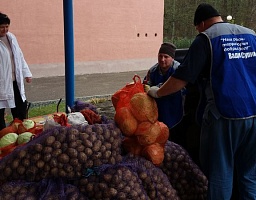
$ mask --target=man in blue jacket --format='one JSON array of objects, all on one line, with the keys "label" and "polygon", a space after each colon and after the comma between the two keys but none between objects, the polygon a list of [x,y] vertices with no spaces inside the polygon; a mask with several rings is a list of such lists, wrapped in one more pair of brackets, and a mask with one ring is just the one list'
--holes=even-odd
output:
[{"label": "man in blue jacket", "polygon": [[209,182],[208,193],[208,199],[219,200],[226,200],[231,198],[233,182],[233,175],[235,168],[237,172],[238,186],[240,195],[240,199],[256,199],[256,107],[256,33],[252,30],[235,24],[225,23],[216,9],[210,5],[203,3],[198,6],[195,12],[194,19],[194,24],[199,33],[191,45],[187,54],[180,66],[161,88],[153,87],[147,93],[156,98],[160,98],[178,91],[189,83],[199,82],[204,83],[202,87],[202,97],[205,101],[202,123],[200,149],[200,159],[202,169],[207,177]]},{"label": "man in blue jacket", "polygon": [[[175,71],[180,64],[178,61],[174,60],[176,48],[174,44],[168,43],[163,43],[160,48],[158,54],[158,63],[151,67],[148,72],[144,79],[144,83],[150,86],[156,86],[161,87]],[[182,89],[174,94],[168,95],[160,99],[156,99],[158,107],[159,113],[159,121],[163,122],[170,128],[172,128],[180,122],[183,116],[183,99]]]}]

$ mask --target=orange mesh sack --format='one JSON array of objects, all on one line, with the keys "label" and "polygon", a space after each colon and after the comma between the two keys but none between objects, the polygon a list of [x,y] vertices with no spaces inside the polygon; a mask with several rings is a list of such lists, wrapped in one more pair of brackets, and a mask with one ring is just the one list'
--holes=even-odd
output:
[{"label": "orange mesh sack", "polygon": [[138,123],[137,121],[132,114],[129,108],[127,107],[122,107],[118,109],[117,108],[114,118],[115,121],[118,125],[122,132],[125,136],[132,136],[136,130],[137,128]]},{"label": "orange mesh sack", "polygon": [[154,123],[157,121],[158,117],[158,110],[157,105],[155,99],[151,97],[144,92],[139,93],[135,94],[134,94],[130,101],[130,107],[133,114],[137,120],[141,122],[146,121],[150,121],[148,122]]},{"label": "orange mesh sack", "polygon": [[116,112],[114,118],[114,120],[121,131],[124,137],[122,144],[123,149],[126,153],[130,153],[134,155],[138,155],[146,158],[154,164],[158,165],[162,163],[164,156],[164,146],[169,136],[169,131],[168,127],[164,124],[158,121],[158,110],[157,105],[155,99],[151,97],[144,91],[144,87],[141,81],[139,76],[136,75],[133,77],[134,83],[128,84],[123,88],[116,92],[112,97],[112,102]]},{"label": "orange mesh sack", "polygon": [[164,147],[158,143],[154,143],[154,144],[149,145],[144,148],[142,152],[142,155],[147,159],[153,163],[154,165],[158,166],[163,162],[164,158]]},{"label": "orange mesh sack", "polygon": [[151,126],[147,128],[143,135],[142,134],[137,136],[137,139],[140,145],[147,146],[145,145],[150,145],[156,142],[156,140],[161,134],[161,128],[158,123],[158,122],[153,123],[155,124],[151,124]]},{"label": "orange mesh sack", "polygon": [[159,137],[157,137],[155,142],[161,144],[165,145],[168,139],[170,134],[169,129],[166,124],[162,123],[164,122],[159,122],[159,121],[157,122],[160,127],[161,131],[160,135],[157,136]]},{"label": "orange mesh sack", "polygon": [[134,94],[142,92],[144,92],[144,88],[140,78],[138,75],[134,75],[133,80],[133,82],[125,85],[125,87],[124,87],[113,94],[111,99],[112,101],[113,107],[114,105],[115,110],[117,110],[117,108],[122,107],[129,105],[130,101],[130,100]]},{"label": "orange mesh sack", "polygon": [[137,128],[134,134],[134,135],[138,136],[136,135],[142,135],[147,134],[150,130],[152,126],[152,123],[148,121],[143,122],[139,123]]},{"label": "orange mesh sack", "polygon": [[142,149],[143,151],[143,146],[141,146],[138,142],[136,137],[125,137],[122,142],[122,146],[124,150],[128,153],[132,153],[134,155],[141,155]]}]

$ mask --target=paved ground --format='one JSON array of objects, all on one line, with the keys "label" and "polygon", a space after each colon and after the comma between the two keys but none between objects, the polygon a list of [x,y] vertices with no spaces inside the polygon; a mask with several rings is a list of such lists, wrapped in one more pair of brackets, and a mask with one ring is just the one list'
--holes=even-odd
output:
[{"label": "paved ground", "polygon": [[[144,71],[121,72],[117,73],[108,73],[96,74],[76,75],[75,78],[75,99],[79,97],[89,97],[110,95],[115,93],[118,90],[123,87],[128,83],[132,82],[135,74],[138,74],[142,79],[146,74],[146,70]],[[27,100],[32,103],[37,102],[44,101],[57,100],[61,98],[66,100],[65,91],[66,87],[65,82],[65,76],[55,76],[57,77],[52,77],[34,78],[30,84],[25,83],[26,94]]]},{"label": "paved ground", "polygon": [[[125,84],[132,82],[132,79],[136,73],[143,79],[146,74],[147,70],[157,61],[157,58],[150,58],[146,59],[125,60],[117,61],[101,61],[81,63],[76,63],[75,78],[75,99],[79,97],[90,97],[99,96],[110,95],[114,93],[121,88],[125,86]],[[36,102],[56,100],[62,99],[66,99],[65,88],[66,90],[65,81],[65,68],[61,65],[50,64],[43,67],[39,65],[33,65],[31,69],[34,78],[31,84],[25,84],[26,94],[28,102]],[[186,53],[187,49],[180,49],[176,51],[176,60],[181,61]],[[122,69],[130,69],[122,73],[120,70],[120,66],[122,66]],[[96,73],[84,73],[86,68],[86,72],[91,71],[97,71]],[[141,71],[131,71],[137,69]],[[101,70],[96,70],[96,68]]]}]

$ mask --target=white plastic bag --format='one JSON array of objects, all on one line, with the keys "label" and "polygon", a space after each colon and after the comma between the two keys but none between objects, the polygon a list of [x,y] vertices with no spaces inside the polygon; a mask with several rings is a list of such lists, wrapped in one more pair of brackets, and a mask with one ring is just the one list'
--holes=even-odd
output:
[{"label": "white plastic bag", "polygon": [[85,119],[82,113],[80,112],[72,112],[67,114],[68,122],[71,125],[88,125],[88,123]]},{"label": "white plastic bag", "polygon": [[47,119],[44,124],[43,129],[43,130],[47,130],[52,128],[62,126],[53,120],[55,119]]}]

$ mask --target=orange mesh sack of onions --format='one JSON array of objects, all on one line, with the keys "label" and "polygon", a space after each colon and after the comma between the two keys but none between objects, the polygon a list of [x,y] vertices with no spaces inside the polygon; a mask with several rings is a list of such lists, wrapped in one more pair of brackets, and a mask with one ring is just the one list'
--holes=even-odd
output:
[{"label": "orange mesh sack of onions", "polygon": [[155,99],[151,97],[144,91],[144,87],[139,76],[137,75],[133,76],[134,83],[128,84],[123,88],[117,91],[112,97],[112,102],[115,108],[116,113],[114,119],[121,131],[124,137],[123,144],[124,151],[145,157],[156,165],[160,165],[164,158],[164,146],[169,136],[169,130],[167,126],[163,123],[158,121],[158,110],[157,105]]}]

